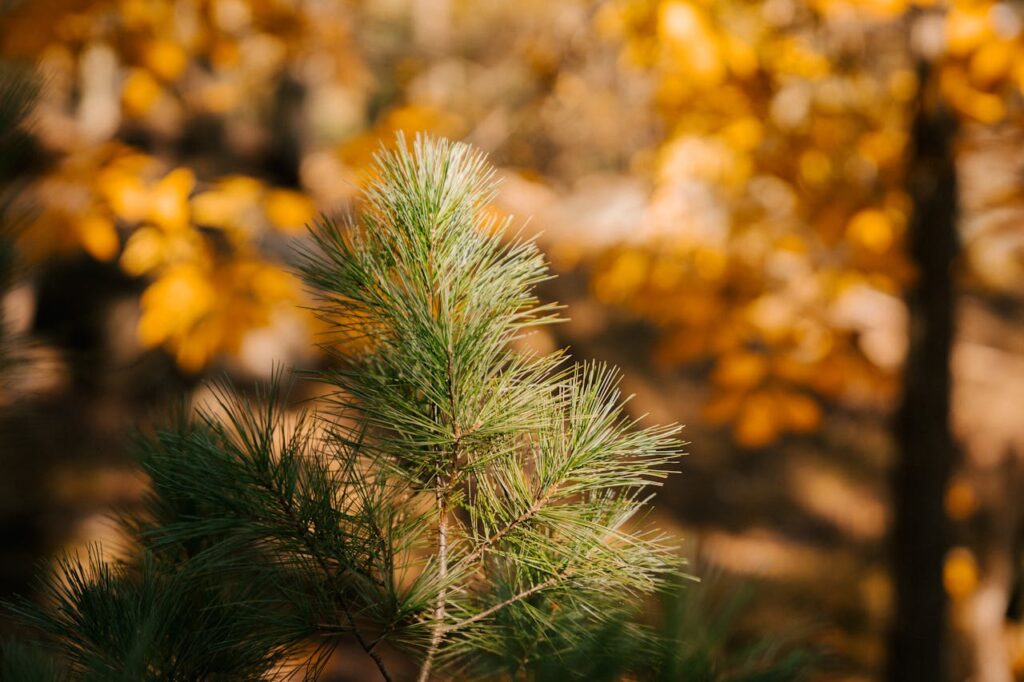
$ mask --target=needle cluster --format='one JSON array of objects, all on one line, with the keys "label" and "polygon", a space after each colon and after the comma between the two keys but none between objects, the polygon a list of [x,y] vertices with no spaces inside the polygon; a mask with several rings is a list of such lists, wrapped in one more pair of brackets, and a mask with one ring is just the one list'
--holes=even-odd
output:
[{"label": "needle cluster", "polygon": [[123,520],[141,550],[134,562],[68,561],[47,584],[43,607],[21,602],[15,608],[41,636],[38,650],[12,648],[6,664],[28,666],[34,659],[51,679],[257,679],[300,662],[312,676],[339,638],[356,643],[386,680],[396,678],[383,651],[403,651],[416,662],[418,678],[527,675],[541,662],[549,667],[657,588],[679,565],[663,534],[642,522],[651,488],[667,476],[680,452],[676,426],[641,428],[624,414],[615,371],[597,363],[570,364],[562,353],[541,355],[515,350],[517,340],[537,326],[558,321],[558,308],[539,302],[533,289],[550,275],[536,243],[509,234],[509,222],[493,215],[494,177],[482,156],[465,145],[419,137],[410,145],[400,136],[395,151],[380,153],[359,221],[321,221],[299,267],[330,330],[331,369],[315,374],[333,388],[320,411],[289,409],[277,388],[246,399],[223,387],[212,404],[139,441],[140,455],[153,486],[142,513]]}]

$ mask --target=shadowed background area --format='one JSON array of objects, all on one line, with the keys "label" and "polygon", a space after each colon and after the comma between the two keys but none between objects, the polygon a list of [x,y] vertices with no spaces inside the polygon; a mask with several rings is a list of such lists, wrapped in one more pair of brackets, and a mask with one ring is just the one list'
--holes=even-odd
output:
[{"label": "shadowed background area", "polygon": [[[1010,0],[561,0],[37,0],[0,2],[0,322],[0,597],[32,592],[32,576],[63,552],[120,540],[107,514],[137,503],[148,486],[131,459],[131,438],[179,399],[201,400],[207,378],[228,374],[242,390],[267,380],[276,364],[314,369],[330,362],[316,346],[324,331],[290,266],[315,215],[351,212],[373,154],[400,130],[462,139],[488,152],[503,182],[494,212],[515,214],[526,235],[536,233],[558,276],[543,285],[543,298],[569,304],[571,321],[530,334],[522,346],[544,351],[567,345],[577,359],[599,358],[622,366],[631,411],[656,423],[684,422],[690,453],[655,503],[660,524],[679,533],[699,572],[726,573],[725,585],[755,584],[756,600],[738,628],[795,638],[829,652],[812,680],[1024,680],[1024,467],[1024,4]],[[373,674],[339,667],[336,680]],[[300,397],[316,398],[321,388],[301,384]]]}]

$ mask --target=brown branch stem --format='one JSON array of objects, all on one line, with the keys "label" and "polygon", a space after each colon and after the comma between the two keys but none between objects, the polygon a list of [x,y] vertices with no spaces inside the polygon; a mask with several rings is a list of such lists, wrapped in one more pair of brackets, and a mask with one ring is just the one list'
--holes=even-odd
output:
[{"label": "brown branch stem", "polygon": [[537,497],[528,509],[486,539],[473,551],[459,561],[463,564],[469,564],[481,558],[483,554],[496,544],[518,526],[528,521],[540,511],[547,503],[555,491],[554,487],[548,491]]},{"label": "brown branch stem", "polygon": [[438,542],[439,576],[441,583],[434,612],[434,626],[428,651],[420,670],[418,678],[419,682],[426,682],[429,678],[433,662],[441,643],[445,631],[444,620],[446,616],[448,561],[448,513],[444,492],[439,489],[437,498],[439,514],[438,527]]},{"label": "brown branch stem", "polygon": [[569,572],[561,572],[507,599],[502,602],[491,607],[466,619],[448,626],[444,630],[445,634],[461,629],[471,624],[482,620],[507,607],[540,591],[556,584],[567,576]]},{"label": "brown branch stem", "polygon": [[429,648],[421,666],[418,678],[419,682],[425,682],[429,679],[434,659],[444,636],[447,601],[448,561],[448,535],[449,511],[448,506],[449,486],[456,475],[462,435],[457,413],[457,402],[455,392],[454,367],[454,349],[450,339],[447,350],[446,386],[448,395],[450,418],[453,435],[450,457],[445,473],[441,475],[436,495],[436,501],[438,509],[438,550],[440,590],[437,599],[433,617],[434,623]]}]

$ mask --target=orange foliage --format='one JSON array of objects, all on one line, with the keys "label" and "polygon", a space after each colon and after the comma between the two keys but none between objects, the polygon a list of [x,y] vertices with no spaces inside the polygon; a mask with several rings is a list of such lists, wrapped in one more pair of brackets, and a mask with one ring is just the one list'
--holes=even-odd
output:
[{"label": "orange foliage", "polygon": [[[38,195],[44,205],[39,217],[22,235],[24,251],[38,259],[81,248],[97,259],[111,260],[120,253],[119,263],[127,274],[152,278],[141,299],[140,340],[147,347],[166,345],[185,370],[197,371],[218,353],[237,351],[246,333],[267,324],[272,311],[278,306],[296,303],[298,290],[290,275],[260,254],[256,243],[261,231],[277,229],[290,232],[312,219],[312,202],[290,190],[266,189],[257,179],[234,176],[201,186],[192,170],[180,166],[163,174],[159,160],[112,144],[81,154],[72,155],[40,184]],[[120,234],[128,235],[122,249]]]},{"label": "orange foliage", "polygon": [[897,296],[914,275],[902,252],[910,209],[905,187],[910,125],[923,84],[918,82],[917,60],[931,61],[940,95],[963,117],[986,124],[1002,120],[1018,102],[1024,67],[1021,16],[1006,4],[984,0],[952,3],[863,0],[754,3],[740,0],[619,0],[604,4],[595,21],[599,31],[620,41],[626,62],[657,77],[656,101],[668,133],[657,153],[652,201],[644,222],[651,246],[620,248],[607,254],[594,280],[594,293],[604,301],[626,305],[666,330],[658,357],[669,364],[714,358],[709,419],[731,424],[737,442],[752,447],[767,445],[785,433],[811,431],[821,422],[820,398],[884,405],[895,389],[895,373],[902,357],[905,314]]},{"label": "orange foliage", "polygon": [[[305,191],[268,186],[261,178],[242,175],[213,177],[190,159],[175,160],[174,146],[197,117],[219,117],[227,133],[241,139],[242,153],[259,153],[251,115],[274,106],[278,85],[301,60],[313,59],[330,73],[329,90],[357,94],[368,82],[366,70],[350,47],[348,2],[315,8],[268,0],[201,0],[184,4],[168,0],[103,0],[88,2],[26,3],[0,27],[0,53],[36,59],[45,78],[37,125],[42,141],[60,156],[52,169],[35,186],[32,198],[39,206],[38,218],[23,233],[20,245],[31,260],[71,255],[80,250],[101,261],[116,261],[126,273],[150,280],[140,300],[139,340],[147,347],[164,346],[187,371],[197,371],[222,352],[237,352],[247,333],[268,324],[275,310],[298,301],[299,289],[265,245],[300,232],[316,213],[316,202]],[[141,134],[161,155],[143,153],[120,141],[126,132]]]}]

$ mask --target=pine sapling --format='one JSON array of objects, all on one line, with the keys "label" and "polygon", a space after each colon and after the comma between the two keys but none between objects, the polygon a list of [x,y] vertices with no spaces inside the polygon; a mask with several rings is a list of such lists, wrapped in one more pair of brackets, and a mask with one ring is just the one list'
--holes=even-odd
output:
[{"label": "pine sapling", "polygon": [[[47,585],[49,600],[40,608],[21,601],[15,608],[41,633],[38,646],[56,653],[71,679],[254,679],[303,660],[313,677],[338,637],[358,644],[386,680],[396,679],[383,650],[403,650],[418,663],[416,677],[530,676],[542,657],[547,668],[649,594],[679,565],[665,535],[642,522],[651,489],[668,474],[679,453],[676,426],[643,428],[624,416],[615,371],[597,363],[569,364],[564,353],[534,354],[513,349],[532,328],[559,320],[557,307],[539,302],[533,289],[550,275],[536,243],[509,234],[509,221],[493,217],[494,177],[482,156],[465,145],[419,137],[411,146],[400,136],[394,151],[379,153],[359,221],[320,221],[298,266],[329,329],[330,369],[313,374],[334,388],[319,412],[287,410],[275,389],[247,401],[224,388],[217,403],[139,442],[143,465],[153,484],[143,514],[123,520],[140,546],[139,560],[124,564],[98,563],[89,570],[70,561]],[[20,650],[9,661],[46,659]]]}]

